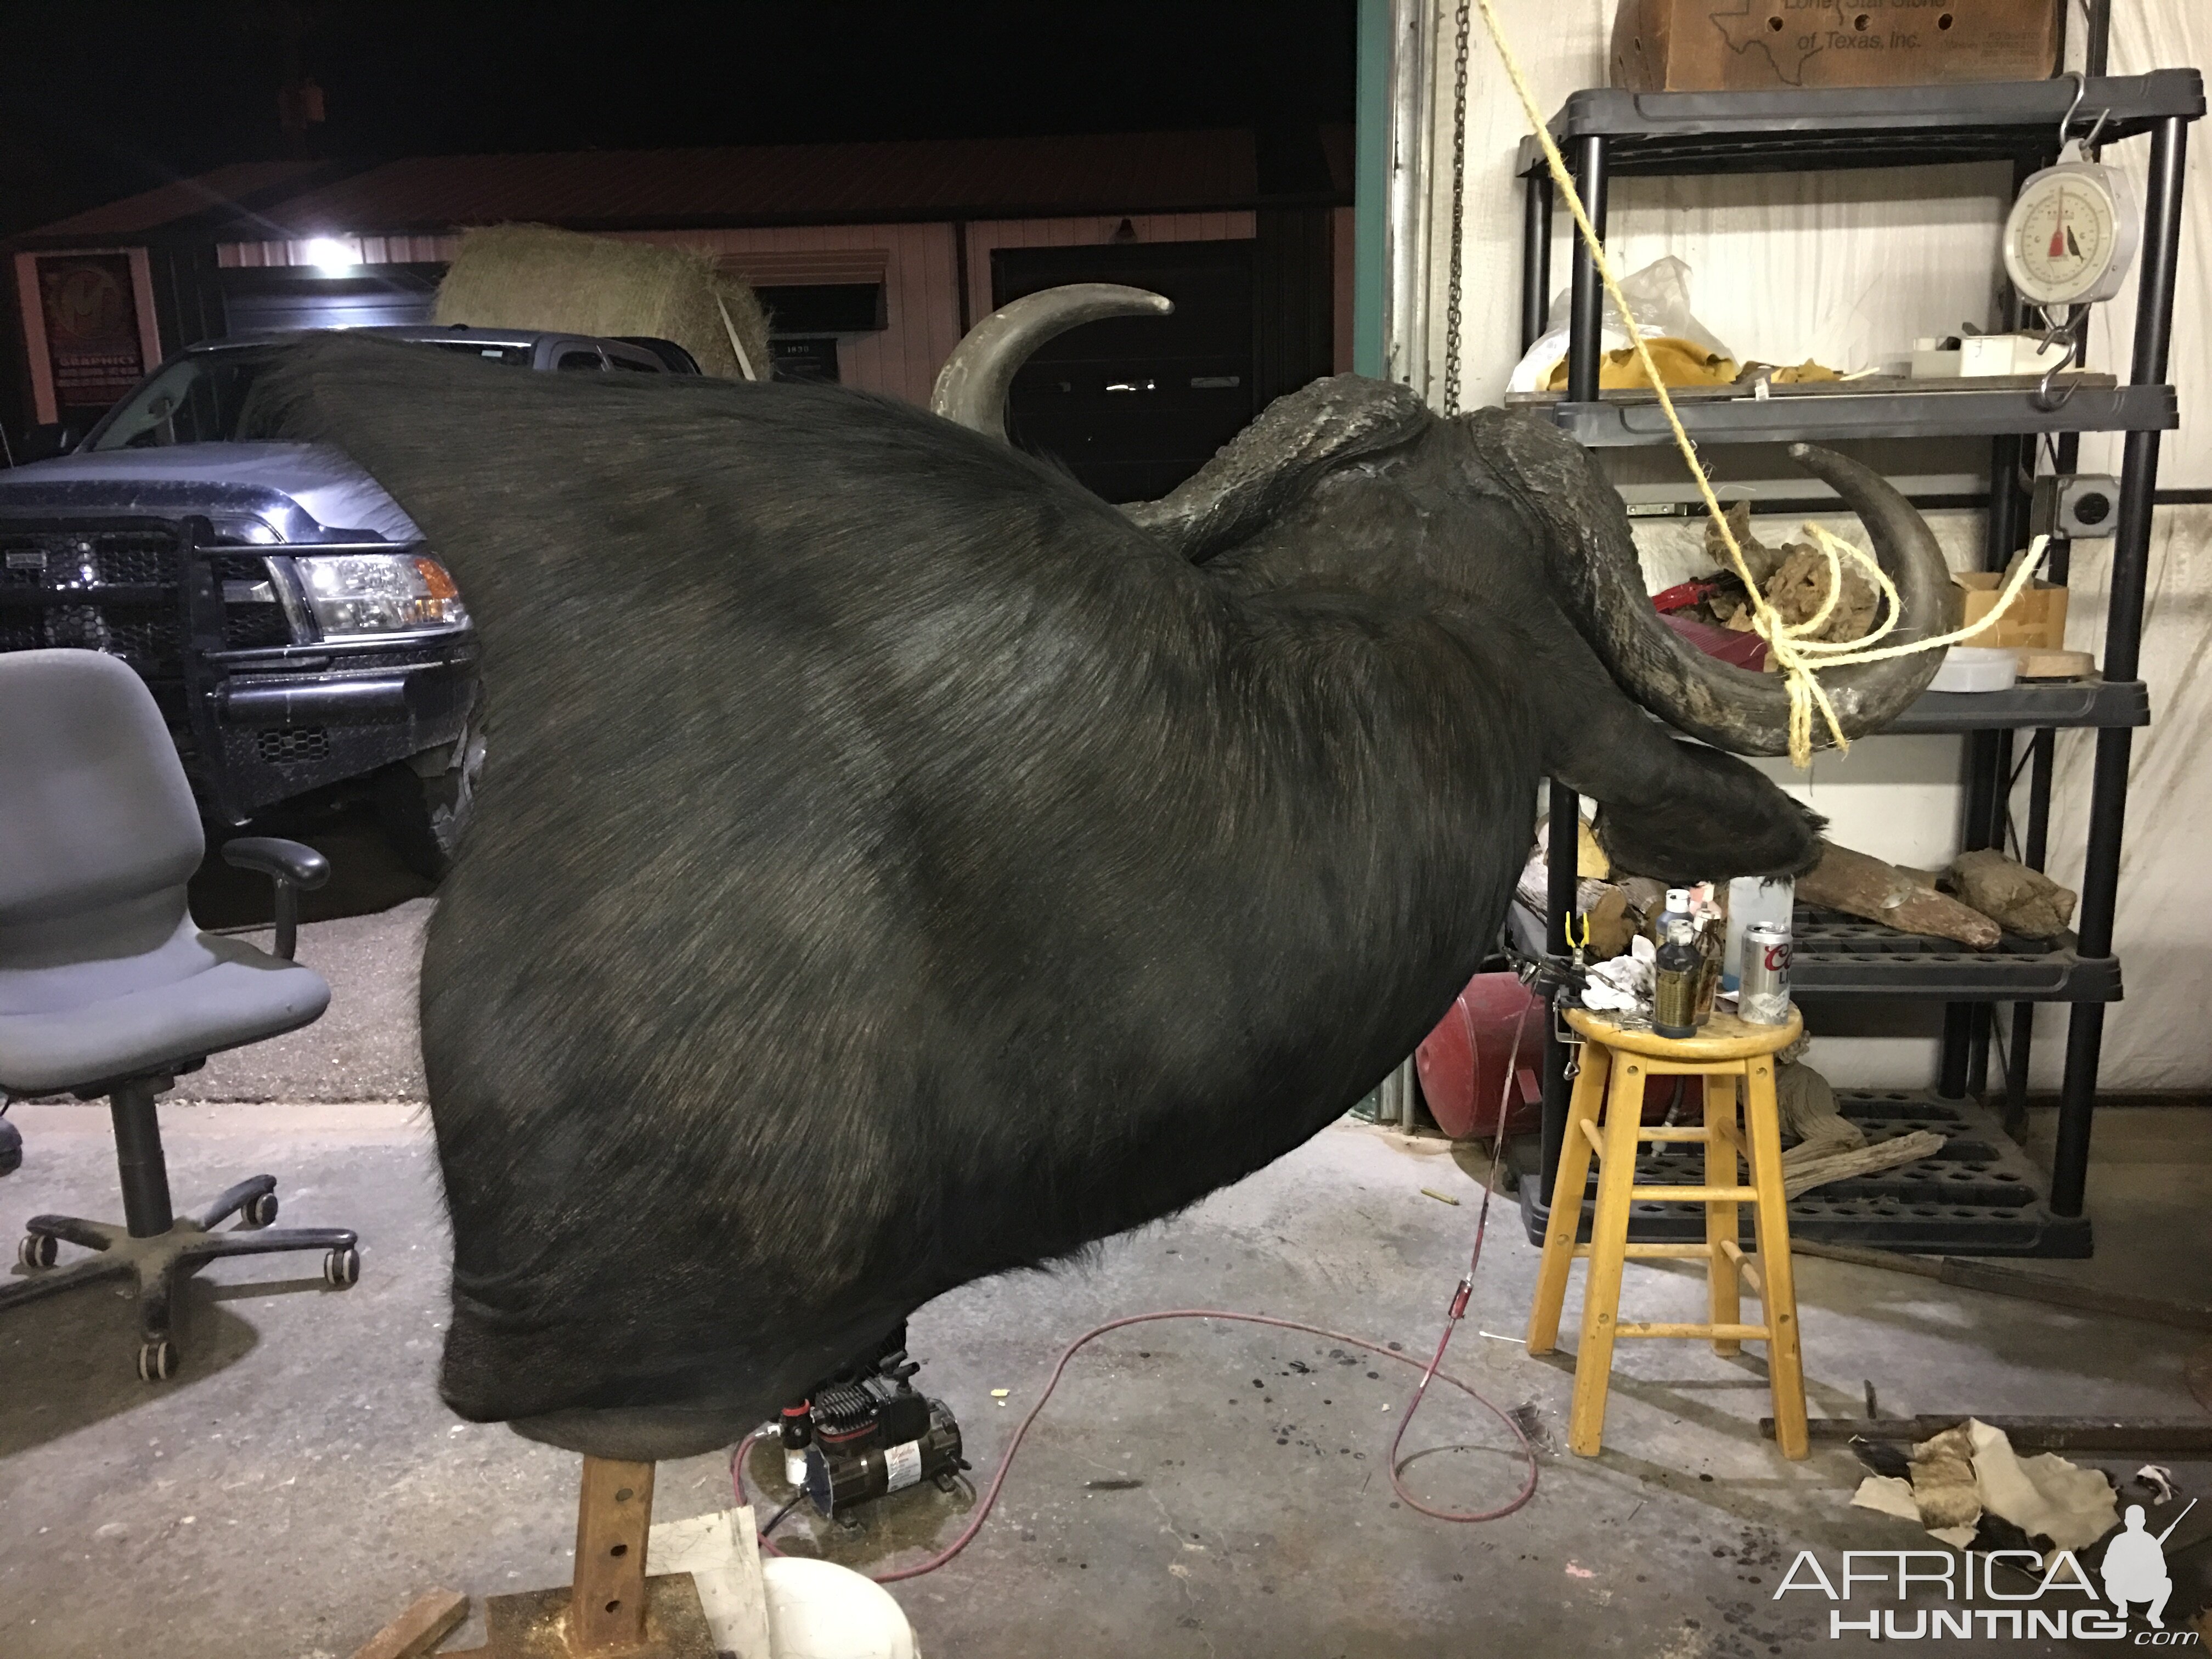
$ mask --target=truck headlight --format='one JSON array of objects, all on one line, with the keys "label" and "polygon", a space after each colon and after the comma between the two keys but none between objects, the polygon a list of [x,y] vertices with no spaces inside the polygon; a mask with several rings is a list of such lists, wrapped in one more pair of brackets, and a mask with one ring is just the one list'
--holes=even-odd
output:
[{"label": "truck headlight", "polygon": [[453,630],[467,626],[469,618],[452,576],[437,559],[425,555],[404,553],[349,553],[295,556],[307,602],[325,640],[430,630]]}]

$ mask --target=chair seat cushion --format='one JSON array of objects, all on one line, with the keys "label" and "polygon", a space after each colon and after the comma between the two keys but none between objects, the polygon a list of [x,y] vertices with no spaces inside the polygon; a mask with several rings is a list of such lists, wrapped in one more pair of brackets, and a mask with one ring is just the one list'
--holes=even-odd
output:
[{"label": "chair seat cushion", "polygon": [[150,1070],[273,1036],[313,1022],[327,1007],[331,988],[319,974],[234,939],[193,932],[192,970],[180,977],[51,1010],[0,1013],[0,1087],[16,1094],[57,1092]]}]

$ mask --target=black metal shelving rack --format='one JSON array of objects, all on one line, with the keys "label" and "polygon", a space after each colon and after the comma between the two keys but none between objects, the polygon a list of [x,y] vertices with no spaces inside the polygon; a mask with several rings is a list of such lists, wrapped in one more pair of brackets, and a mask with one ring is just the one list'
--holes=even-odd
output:
[{"label": "black metal shelving rack", "polygon": [[[2175,393],[2166,381],[2187,128],[2206,111],[2202,76],[2193,69],[2133,76],[2089,76],[2081,85],[2075,135],[2106,111],[2100,147],[2147,136],[2150,142],[2130,385],[2077,390],[2056,410],[2040,407],[2027,391],[1980,389],[1683,402],[1685,428],[1708,443],[1842,441],[1875,436],[1987,436],[1992,441],[1986,568],[2001,570],[2023,538],[2027,501],[2020,480],[2036,433],[2057,433],[2061,468],[2072,468],[2081,432],[2119,431],[2126,435],[2101,678],[1978,696],[1926,695],[1889,731],[1966,734],[1965,848],[2002,845],[2016,732],[2029,732],[2029,805],[2021,851],[2039,869],[2045,853],[2055,728],[2098,730],[2084,877],[2073,938],[1977,956],[1827,917],[1802,915],[1794,978],[1801,995],[1939,998],[1946,1007],[1938,1087],[1933,1093],[1850,1095],[1845,1112],[1897,1122],[1938,1118],[1951,1127],[1947,1156],[1889,1175],[1823,1188],[1793,1205],[1793,1224],[1812,1237],[1965,1254],[2087,1255],[2092,1242],[2083,1199],[2106,1003],[2122,994],[2112,934],[2132,729],[2150,719],[2137,664],[2160,433],[2179,424]],[[2071,77],[2048,81],[1904,88],[1695,93],[1574,93],[1550,125],[1593,226],[1604,236],[1610,177],[1896,167],[1996,160],[2012,162],[2014,186],[2057,159],[2060,125],[2076,100]],[[1655,404],[1601,397],[1598,389],[1602,295],[1594,262],[1577,236],[1573,245],[1567,392],[1546,412],[1584,443],[1599,447],[1670,443]],[[2008,1127],[2022,1123],[2034,1002],[2071,1005],[2057,1146],[2048,1189],[1975,1100],[1987,1092],[1991,1024],[1998,1005],[2013,1005],[2005,1085]],[[1555,190],[1533,137],[1517,157],[1525,187],[1522,337],[1524,351],[1545,328]],[[1547,1043],[1541,1144],[1516,1156],[1525,1223],[1540,1237],[1567,1112],[1565,1046]],[[1563,953],[1575,884],[1572,862],[1561,860],[1552,874],[1548,948]],[[1686,1224],[1670,1205],[1635,1217],[1635,1236],[1662,1239]],[[1576,793],[1554,781],[1549,805],[1555,823],[1577,814]],[[2068,549],[2052,544],[2051,579],[2066,580]]]}]

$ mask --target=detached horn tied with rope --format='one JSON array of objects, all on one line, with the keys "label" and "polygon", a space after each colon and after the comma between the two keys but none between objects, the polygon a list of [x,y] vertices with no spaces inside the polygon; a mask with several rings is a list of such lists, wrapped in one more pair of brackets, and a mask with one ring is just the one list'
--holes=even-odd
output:
[{"label": "detached horn tied with rope", "polygon": [[[1828,594],[1816,616],[1796,626],[1785,622],[1753,579],[1748,566],[1594,228],[1565,161],[1551,135],[1490,0],[1474,0],[1561,196],[1586,246],[1739,578],[1743,580],[1754,613],[1754,627],[1785,677],[1790,702],[1790,752],[1794,766],[1809,767],[1813,745],[1813,712],[1817,707],[1833,745],[1841,751],[1850,745],[1828,694],[1817,678],[1818,667],[1840,667],[1948,647],[1984,633],[2004,616],[2039,567],[2048,538],[2038,537],[2010,572],[1993,608],[1977,623],[1934,638],[1876,648],[1875,643],[1896,628],[1902,607],[1895,587],[1872,556],[1816,526],[1805,526],[1828,562]],[[1861,641],[1824,642],[1811,639],[1830,617],[1841,588],[1841,560],[1847,556],[1866,569],[1883,595],[1887,614],[1881,624]]]}]

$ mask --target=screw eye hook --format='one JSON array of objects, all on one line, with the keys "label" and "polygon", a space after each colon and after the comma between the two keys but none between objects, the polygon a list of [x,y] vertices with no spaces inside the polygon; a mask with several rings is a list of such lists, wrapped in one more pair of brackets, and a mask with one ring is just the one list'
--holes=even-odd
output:
[{"label": "screw eye hook", "polygon": [[2035,389],[2030,394],[2032,404],[2044,413],[2052,413],[2063,407],[2075,391],[2079,381],[2068,380],[2063,392],[2054,394],[2056,378],[2063,369],[2071,367],[2086,335],[2089,307],[2079,305],[2070,307],[2064,321],[2051,321],[2050,309],[2044,310],[2048,327],[2039,345],[2039,355],[2063,340],[2069,347],[2064,356],[2045,370]]},{"label": "screw eye hook", "polygon": [[2063,391],[2054,395],[2053,384],[2061,369],[2070,362],[2070,357],[2048,368],[2030,396],[2033,405],[2044,413],[2054,413],[2065,405],[2075,391],[2078,381],[2069,380]]},{"label": "screw eye hook", "polygon": [[2066,143],[2074,118],[2086,95],[2086,76],[2081,70],[2064,70],[2064,78],[2072,81],[2074,89],[2072,98],[2058,125],[2057,140],[2062,149]]},{"label": "screw eye hook", "polygon": [[[2057,142],[2062,151],[2068,142],[2069,131],[2086,94],[2086,77],[2081,70],[2066,70],[2063,77],[2072,82],[2074,88],[2072,98],[2058,125]],[[2107,106],[2100,110],[2081,146],[2085,152],[2094,150],[2100,136],[2111,114],[2111,109]]]}]

